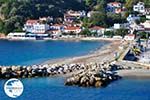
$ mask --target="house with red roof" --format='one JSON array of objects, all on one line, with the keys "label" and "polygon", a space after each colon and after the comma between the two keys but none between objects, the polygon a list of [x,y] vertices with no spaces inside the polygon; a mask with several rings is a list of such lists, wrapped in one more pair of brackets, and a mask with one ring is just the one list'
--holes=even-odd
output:
[{"label": "house with red roof", "polygon": [[103,35],[106,29],[104,27],[98,26],[94,26],[89,28],[91,32],[95,32],[99,35]]},{"label": "house with red roof", "polygon": [[48,29],[49,31],[49,25],[47,24],[40,23],[40,21],[38,20],[33,20],[30,19],[29,21],[28,19],[24,25],[24,26],[23,30],[27,32],[38,34],[42,34],[46,32]]},{"label": "house with red roof", "polygon": [[64,25],[62,24],[53,24],[55,25],[50,25],[50,30],[60,30],[64,28]]},{"label": "house with red roof", "polygon": [[64,32],[67,33],[73,33],[77,34],[81,32],[83,30],[79,27],[75,26],[68,26],[64,28]]},{"label": "house with red roof", "polygon": [[122,4],[119,2],[111,2],[107,4],[107,10],[108,12],[117,13],[121,13],[123,11],[122,8]]},{"label": "house with red roof", "polygon": [[73,22],[79,18],[86,16],[86,15],[85,11],[78,11],[68,10],[64,15],[64,21],[67,22]]}]

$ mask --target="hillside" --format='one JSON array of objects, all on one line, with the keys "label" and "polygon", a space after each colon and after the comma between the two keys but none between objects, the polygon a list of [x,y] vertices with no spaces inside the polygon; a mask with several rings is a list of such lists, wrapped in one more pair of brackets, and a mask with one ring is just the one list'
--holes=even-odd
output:
[{"label": "hillside", "polygon": [[[62,17],[64,12],[68,9],[77,10],[85,9],[84,2],[83,4],[82,0],[0,0],[0,32],[9,33],[7,32],[13,31],[17,31],[21,30],[22,27],[20,26],[23,26],[23,22],[27,19],[32,18],[37,18],[45,16]],[[15,29],[17,30],[12,30],[12,26]]]}]

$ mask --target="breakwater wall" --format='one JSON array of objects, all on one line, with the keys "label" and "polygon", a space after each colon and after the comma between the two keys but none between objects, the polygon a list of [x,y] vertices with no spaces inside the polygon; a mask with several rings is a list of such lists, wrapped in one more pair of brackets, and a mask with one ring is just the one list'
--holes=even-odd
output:
[{"label": "breakwater wall", "polygon": [[118,66],[112,65],[109,63],[101,63],[99,64],[96,63],[92,64],[63,64],[51,65],[47,64],[41,65],[25,66],[0,66],[0,79],[18,78],[25,78],[42,77],[47,77],[52,76],[63,75],[71,73],[76,73],[74,72],[82,71],[84,72],[90,69],[96,69],[109,70],[118,69],[122,69],[122,67]]},{"label": "breakwater wall", "polygon": [[99,72],[97,69],[92,69],[94,70],[83,71],[77,74],[73,75],[70,77],[66,79],[65,85],[70,86],[74,86],[74,85],[78,86],[87,87],[104,87],[108,85],[110,83],[121,78],[120,76],[113,72],[100,69],[99,68]]}]

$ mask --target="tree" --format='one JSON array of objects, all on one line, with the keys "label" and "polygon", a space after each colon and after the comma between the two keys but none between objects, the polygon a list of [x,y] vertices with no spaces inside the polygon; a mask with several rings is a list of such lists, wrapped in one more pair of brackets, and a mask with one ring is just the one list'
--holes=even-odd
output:
[{"label": "tree", "polygon": [[97,12],[95,13],[91,16],[90,20],[93,26],[94,25],[102,26],[106,27],[107,26],[106,23],[106,14],[105,13]]},{"label": "tree", "polygon": [[105,30],[104,35],[109,37],[113,37],[114,33],[113,31],[106,31]]},{"label": "tree", "polygon": [[146,7],[150,7],[150,0],[144,0],[145,5]]},{"label": "tree", "polygon": [[132,10],[134,4],[135,4],[141,0],[126,0],[126,2],[125,6],[128,10]]},{"label": "tree", "polygon": [[147,38],[147,34],[149,33],[143,32],[138,32],[138,36],[139,36],[144,39],[146,39]]},{"label": "tree", "polygon": [[85,0],[85,3],[87,6],[91,6],[93,2],[93,0]]},{"label": "tree", "polygon": [[93,35],[92,34],[88,28],[86,28],[82,31],[81,31],[80,35],[89,36]]},{"label": "tree", "polygon": [[91,24],[88,17],[84,17],[82,21],[83,22],[82,26],[86,28],[90,27],[91,25]]},{"label": "tree", "polygon": [[146,16],[141,16],[140,18],[140,22],[144,23],[146,20]]},{"label": "tree", "polygon": [[14,6],[9,13],[10,18],[11,16],[15,16],[17,12],[17,10]]},{"label": "tree", "polygon": [[135,20],[135,22],[138,26],[140,24],[140,20],[136,19],[138,20]]},{"label": "tree", "polygon": [[105,13],[105,9],[107,2],[106,4],[106,0],[97,0],[97,9],[95,9],[101,12],[101,13]]},{"label": "tree", "polygon": [[3,29],[4,33],[9,34],[7,33],[12,32],[16,30],[22,30],[22,24],[21,26],[22,22],[22,17],[18,16],[13,16],[15,17],[10,17],[12,18],[8,19],[5,21]]},{"label": "tree", "polygon": [[3,33],[4,22],[0,19],[0,33]]},{"label": "tree", "polygon": [[124,17],[120,14],[113,14],[112,12],[108,12],[107,15],[107,25],[112,26],[115,24],[113,23],[125,23],[126,22],[126,18]]},{"label": "tree", "polygon": [[118,35],[123,37],[128,34],[128,29],[117,29],[115,33],[115,35]]}]

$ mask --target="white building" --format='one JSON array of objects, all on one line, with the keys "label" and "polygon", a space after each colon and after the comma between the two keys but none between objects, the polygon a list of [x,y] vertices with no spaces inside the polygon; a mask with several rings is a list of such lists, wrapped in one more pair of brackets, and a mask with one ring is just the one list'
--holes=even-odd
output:
[{"label": "white building", "polygon": [[45,33],[48,29],[49,31],[49,25],[47,24],[43,24],[38,22],[38,20],[27,20],[26,24],[24,26],[23,30],[27,32],[36,33]]},{"label": "white building", "polygon": [[128,23],[119,24],[121,23],[115,23],[114,25],[114,29],[119,29],[124,28],[125,29],[129,29],[130,24]]},{"label": "white building", "polygon": [[64,29],[64,25],[62,24],[53,24],[55,25],[51,25],[50,28],[52,30],[63,30]]},{"label": "white building", "polygon": [[122,4],[119,2],[111,2],[107,4],[107,11],[110,12],[117,13],[121,13],[122,11]]},{"label": "white building", "polygon": [[77,11],[70,10],[66,12],[68,13],[67,14],[71,16],[78,17],[82,17],[86,16],[86,15],[85,11]]},{"label": "white building", "polygon": [[133,11],[139,12],[140,13],[144,13],[145,11],[145,4],[142,2],[138,2],[137,4],[133,6]]},{"label": "white building", "polygon": [[64,31],[66,33],[73,33],[77,34],[81,32],[83,30],[79,27],[69,26],[65,28]]},{"label": "white building", "polygon": [[100,13],[97,11],[90,11],[87,13],[87,17],[89,17],[90,18],[93,14]]},{"label": "white building", "polygon": [[146,19],[150,19],[150,15],[146,15]]},{"label": "white building", "polygon": [[104,35],[104,33],[106,29],[103,27],[98,26],[94,26],[90,28],[91,33],[92,32],[96,32],[98,36]]},{"label": "white building", "polygon": [[144,28],[149,28],[150,30],[150,20],[147,20],[143,23],[140,24],[144,26]]},{"label": "white building", "polygon": [[122,25],[118,23],[115,23],[114,25],[114,29],[118,29],[122,28]]},{"label": "white building", "polygon": [[17,32],[19,33],[9,33],[7,36],[8,39],[21,40],[27,39],[26,38],[26,33],[21,33]]},{"label": "white building", "polygon": [[127,41],[133,41],[135,39],[135,35],[133,34],[129,34],[127,35],[123,38]]},{"label": "white building", "polygon": [[28,33],[22,32],[24,33],[15,32],[14,33],[10,33],[7,35],[7,39],[16,40],[42,40],[49,39],[50,35],[49,37],[49,34],[38,34]]},{"label": "white building", "polygon": [[137,21],[135,20],[140,20],[140,17],[138,16],[136,16],[132,14],[131,14],[127,17],[127,21],[130,23]]}]

